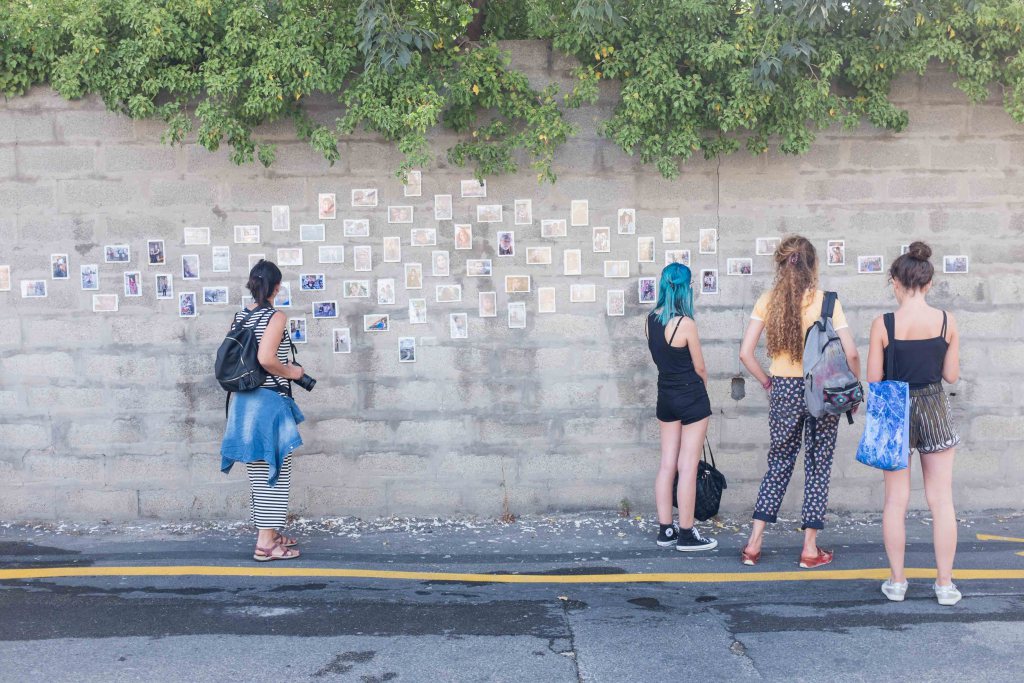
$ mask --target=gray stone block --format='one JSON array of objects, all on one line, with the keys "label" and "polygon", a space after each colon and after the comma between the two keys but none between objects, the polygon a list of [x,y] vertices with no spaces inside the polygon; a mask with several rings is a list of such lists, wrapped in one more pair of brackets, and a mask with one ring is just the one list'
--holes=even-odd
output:
[{"label": "gray stone block", "polygon": [[91,111],[80,110],[58,112],[56,116],[56,128],[59,132],[59,138],[63,140],[97,140],[105,142],[116,140],[129,139],[133,137],[133,128],[131,119],[125,116],[105,111]]}]

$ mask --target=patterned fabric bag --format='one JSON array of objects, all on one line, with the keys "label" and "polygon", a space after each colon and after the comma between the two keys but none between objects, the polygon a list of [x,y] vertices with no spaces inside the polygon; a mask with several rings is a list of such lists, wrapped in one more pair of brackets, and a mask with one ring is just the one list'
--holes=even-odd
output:
[{"label": "patterned fabric bag", "polygon": [[[856,457],[857,461],[882,470],[893,471],[908,468],[909,461],[910,390],[907,382],[886,380],[878,382],[869,383],[868,390],[865,428],[860,441]],[[884,318],[889,339],[887,350],[887,368],[894,373],[894,318],[890,312]]]}]

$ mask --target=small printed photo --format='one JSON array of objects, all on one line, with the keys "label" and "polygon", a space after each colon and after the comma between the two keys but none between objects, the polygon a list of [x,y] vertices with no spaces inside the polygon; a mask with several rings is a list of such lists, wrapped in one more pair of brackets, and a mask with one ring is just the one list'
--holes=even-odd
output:
[{"label": "small printed photo", "polygon": [[312,273],[310,274],[300,274],[299,279],[300,287],[300,291],[323,291],[325,288],[325,274],[321,273]]},{"label": "small printed photo", "polygon": [[465,313],[452,313],[449,318],[450,324],[450,338],[455,339],[464,339],[468,338],[468,315]]},{"label": "small printed photo", "polygon": [[598,253],[606,253],[610,252],[610,227],[593,227],[593,252]]},{"label": "small printed photo", "polygon": [[450,274],[450,256],[448,251],[433,251],[431,257],[431,272],[433,277],[448,277]]},{"label": "small printed photo", "polygon": [[109,263],[126,263],[130,262],[130,245],[106,245],[104,248],[104,262]]},{"label": "small printed photo", "polygon": [[338,317],[337,305],[337,301],[314,301],[312,304],[312,315],[314,319],[321,318],[334,318]]},{"label": "small printed photo", "polygon": [[566,249],[563,253],[563,275],[582,275],[582,252],[578,249]]},{"label": "small printed photo", "polygon": [[734,276],[748,276],[752,274],[752,258],[727,258],[727,275]]},{"label": "small printed photo", "polygon": [[336,219],[336,197],[335,193],[320,193],[318,196],[318,219],[323,220],[332,220]]},{"label": "small printed photo", "polygon": [[641,277],[638,282],[638,300],[640,304],[649,303],[656,303],[656,281],[654,277]]},{"label": "small printed photo", "polygon": [[151,265],[166,265],[166,256],[164,240],[147,240],[148,264]]},{"label": "small printed photo", "polygon": [[413,206],[388,206],[388,224],[409,224],[413,223]]},{"label": "small printed photo", "polygon": [[514,201],[514,223],[517,225],[530,225],[533,223],[532,208],[532,199],[518,199]]},{"label": "small printed photo", "polygon": [[288,332],[290,340],[295,343],[307,343],[307,323],[306,318],[301,317],[288,318]]},{"label": "small printed photo", "polygon": [[394,278],[383,278],[377,280],[377,299],[378,305],[394,305],[396,300],[396,283]]},{"label": "small printed photo", "polygon": [[704,228],[699,230],[699,254],[717,254],[718,233],[717,228]]},{"label": "small printed photo", "polygon": [[344,245],[336,245],[334,246],[318,246],[318,262],[322,264],[339,264],[344,263]]},{"label": "small printed photo", "polygon": [[51,275],[52,279],[69,279],[69,263],[67,254],[52,254],[50,258],[51,270]]},{"label": "small printed photo", "polygon": [[261,231],[259,225],[234,225],[234,242],[237,244],[259,244],[261,241]]},{"label": "small printed photo", "polygon": [[303,248],[289,247],[287,248],[277,248],[277,265],[285,267],[288,266],[303,266]]},{"label": "small printed photo", "polygon": [[589,224],[589,200],[572,200],[570,204],[570,218],[572,226],[585,226]]},{"label": "small printed photo", "polygon": [[11,291],[11,273],[9,265],[0,265],[0,291]]},{"label": "small printed photo", "polygon": [[182,269],[182,279],[189,280],[200,279],[200,264],[199,255],[184,255],[181,257]]},{"label": "small printed photo", "polygon": [[425,298],[417,298],[415,299],[409,299],[408,308],[409,320],[410,324],[427,324],[427,311]]},{"label": "small printed photo", "polygon": [[679,263],[688,267],[690,266],[691,251],[687,249],[685,250],[665,250],[665,261],[664,263],[666,266],[672,263]]},{"label": "small printed photo", "polygon": [[434,195],[434,216],[436,221],[449,220],[453,220],[453,204],[452,195],[448,194]]},{"label": "small printed photo", "polygon": [[455,224],[453,238],[455,250],[471,250],[473,243],[472,225],[468,224]]},{"label": "small printed photo", "polygon": [[47,297],[47,282],[44,280],[21,280],[21,294],[23,298],[42,298]]},{"label": "small printed photo", "polygon": [[359,245],[353,247],[352,251],[353,255],[353,269],[357,272],[367,272],[372,270],[372,247],[368,245]]},{"label": "small printed photo", "polygon": [[503,218],[502,205],[498,204],[493,205],[477,205],[477,221],[483,223],[493,223],[502,222]]},{"label": "small printed photo", "polygon": [[196,296],[195,292],[183,292],[178,295],[179,307],[179,317],[195,317],[197,313]]},{"label": "small printed photo", "polygon": [[343,236],[348,237],[365,237],[369,236],[369,219],[343,219]]},{"label": "small printed photo", "polygon": [[203,287],[203,303],[211,305],[225,305],[229,303],[229,295],[227,287]]},{"label": "small printed photo", "polygon": [[625,301],[624,290],[608,290],[606,293],[606,316],[625,316]]},{"label": "small printed photo", "polygon": [[422,173],[418,170],[410,170],[407,175],[406,181],[403,188],[403,193],[405,197],[418,197],[422,195]]},{"label": "small printed photo", "polygon": [[274,308],[291,307],[292,301],[291,283],[287,282],[280,283],[278,292],[273,301]]},{"label": "small printed photo", "polygon": [[155,291],[157,299],[172,299],[174,294],[172,274],[157,274],[155,277]]},{"label": "small printed photo", "polygon": [[299,240],[303,242],[323,242],[326,238],[325,224],[300,224]]},{"label": "small printed photo", "polygon": [[509,256],[514,256],[515,252],[515,234],[511,231],[500,231],[497,233],[498,253],[498,257]]},{"label": "small printed photo", "polygon": [[718,277],[718,269],[704,269],[700,271],[701,293],[704,294],[719,294]]},{"label": "small printed photo", "polygon": [[272,231],[277,232],[290,231],[290,209],[288,205],[271,205],[271,219]]},{"label": "small printed photo", "polygon": [[755,239],[755,254],[761,256],[773,256],[781,241],[781,238],[777,237],[760,237]]},{"label": "small printed photo", "polygon": [[342,286],[343,298],[369,298],[370,286],[368,280],[344,280]]},{"label": "small printed photo", "polygon": [[530,276],[524,275],[510,275],[505,277],[505,293],[529,293],[531,290],[531,280]]},{"label": "small printed photo", "polygon": [[662,243],[679,243],[681,240],[681,219],[678,217],[663,217],[662,226]]},{"label": "small printed photo", "polygon": [[604,263],[604,277],[609,278],[629,278],[629,261],[607,260]]},{"label": "small printed photo", "polygon": [[251,271],[253,267],[266,258],[266,254],[258,253],[256,254],[248,254],[248,270]]},{"label": "small printed photo", "polygon": [[510,302],[508,305],[508,327],[512,329],[521,329],[526,327],[526,306],[525,302]]},{"label": "small printed photo", "polygon": [[117,294],[94,294],[92,297],[92,308],[93,312],[117,312],[119,307],[119,298]]},{"label": "small printed photo", "polygon": [[[80,266],[81,290],[99,290],[99,273],[97,264],[84,264]],[[2,291],[9,291],[9,271],[7,277],[7,290]]]},{"label": "small printed photo", "polygon": [[909,252],[909,244],[902,244],[900,248],[900,255],[903,255]]},{"label": "small printed photo", "polygon": [[401,262],[401,246],[400,237],[396,236],[385,236],[383,239],[383,262],[388,263],[394,263]]},{"label": "small printed photo", "polygon": [[635,234],[636,230],[636,214],[635,209],[618,209],[618,234]]},{"label": "small printed photo", "polygon": [[965,274],[969,272],[969,257],[966,255],[943,255],[943,273],[948,274]]},{"label": "small printed photo", "polygon": [[844,266],[846,261],[845,258],[845,240],[829,240],[827,243],[827,266]]},{"label": "small printed photo", "polygon": [[389,314],[369,314],[363,316],[363,321],[364,331],[369,332],[386,332],[390,330]]},{"label": "small printed photo", "polygon": [[183,241],[184,245],[206,245],[210,244],[210,227],[185,227],[183,230]]},{"label": "small printed photo", "polygon": [[414,228],[410,230],[410,245],[414,247],[437,246],[437,234],[436,229],[430,228]]},{"label": "small printed photo", "polygon": [[142,295],[141,273],[137,271],[128,271],[123,273],[124,285],[124,295],[127,297],[141,297]]},{"label": "small printed photo", "polygon": [[460,185],[460,193],[462,198],[485,198],[487,195],[487,189],[486,180],[468,179],[470,180],[461,180]]},{"label": "small printed photo", "polygon": [[545,219],[541,221],[541,236],[545,238],[567,237],[567,224],[565,219]]},{"label": "small printed photo", "polygon": [[416,362],[416,341],[414,337],[399,337],[399,362],[406,363]]},{"label": "small printed photo", "polygon": [[450,303],[461,302],[462,298],[462,290],[461,285],[445,284],[447,285],[437,285],[435,288],[435,301],[439,303]]},{"label": "small printed photo", "polygon": [[212,272],[230,272],[230,265],[231,261],[230,254],[230,248],[227,246],[214,246],[212,249]]},{"label": "small printed photo", "polygon": [[577,303],[596,302],[596,286],[593,284],[587,284],[579,283],[570,285],[570,303]]},{"label": "small printed photo", "polygon": [[858,274],[881,274],[883,271],[883,257],[880,255],[871,255],[867,256],[858,256]]},{"label": "small printed photo", "polygon": [[423,277],[422,264],[418,263],[405,263],[404,268],[405,287],[407,290],[414,289],[423,289]]},{"label": "small printed photo", "polygon": [[537,289],[538,299],[538,313],[556,313],[556,287],[540,287]]},{"label": "small printed photo", "polygon": [[527,247],[526,253],[527,263],[529,265],[548,265],[552,263],[552,258],[551,247],[545,247]]},{"label": "small printed photo", "polygon": [[350,328],[346,327],[344,328],[333,328],[332,332],[333,348],[333,352],[346,354],[351,352],[351,337]]},{"label": "small printed photo", "polygon": [[361,189],[351,189],[351,207],[376,207],[378,204],[378,190],[375,188],[365,188]]},{"label": "small printed photo", "polygon": [[655,237],[650,237],[640,236],[637,242],[637,259],[638,263],[651,262],[655,262]]},{"label": "small printed photo", "polygon": [[483,318],[490,317],[496,317],[496,292],[478,292],[478,315]]}]

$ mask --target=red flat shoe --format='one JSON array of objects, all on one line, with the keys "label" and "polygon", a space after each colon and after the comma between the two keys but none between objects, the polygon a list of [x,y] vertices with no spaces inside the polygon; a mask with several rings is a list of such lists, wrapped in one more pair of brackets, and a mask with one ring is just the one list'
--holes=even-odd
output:
[{"label": "red flat shoe", "polygon": [[741,564],[748,566],[755,566],[759,561],[761,557],[761,553],[759,550],[757,553],[753,554],[747,552],[746,547],[741,550]]},{"label": "red flat shoe", "polygon": [[810,557],[800,555],[799,567],[803,568],[810,569],[826,565],[832,562],[834,555],[833,551],[827,551],[817,548],[817,555]]}]

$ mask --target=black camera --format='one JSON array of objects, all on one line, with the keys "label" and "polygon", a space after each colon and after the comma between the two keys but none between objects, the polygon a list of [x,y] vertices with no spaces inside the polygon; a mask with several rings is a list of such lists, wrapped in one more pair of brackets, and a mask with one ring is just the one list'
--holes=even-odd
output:
[{"label": "black camera", "polygon": [[[317,382],[316,379],[304,373],[300,378],[293,381],[307,391],[312,391]],[[294,363],[297,367],[303,367],[297,363]]]}]

